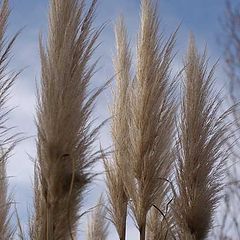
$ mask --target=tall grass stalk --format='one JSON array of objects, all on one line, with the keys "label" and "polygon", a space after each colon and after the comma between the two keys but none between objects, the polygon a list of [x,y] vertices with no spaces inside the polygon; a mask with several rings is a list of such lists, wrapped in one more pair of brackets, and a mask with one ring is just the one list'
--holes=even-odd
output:
[{"label": "tall grass stalk", "polygon": [[176,212],[175,219],[179,228],[178,232],[180,239],[193,240],[202,240],[206,238],[212,226],[214,211],[217,205],[219,198],[219,192],[222,186],[221,183],[223,166],[226,155],[224,145],[227,139],[226,133],[227,129],[224,120],[226,113],[220,116],[219,114],[221,103],[219,100],[220,95],[215,93],[213,87],[214,82],[213,78],[215,66],[208,72],[208,61],[205,52],[202,56],[198,54],[193,37],[191,37],[185,64],[184,77],[184,94],[182,102],[182,114],[179,129],[178,168],[178,172],[177,177],[179,189],[179,195],[176,201]]},{"label": "tall grass stalk", "polygon": [[105,160],[106,180],[108,190],[109,202],[109,210],[111,219],[115,226],[120,240],[125,240],[126,234],[126,225],[127,213],[128,199],[122,179],[122,170],[123,172],[127,161],[129,161],[127,145],[129,141],[129,136],[128,121],[129,115],[128,104],[129,98],[128,89],[131,81],[130,76],[131,56],[130,56],[126,30],[122,18],[117,23],[115,32],[116,38],[116,48],[117,52],[114,61],[116,76],[116,89],[114,97],[114,103],[112,109],[112,127],[111,129],[114,148],[114,152],[112,161]]},{"label": "tall grass stalk", "polygon": [[130,203],[131,209],[140,233],[140,240],[146,239],[146,221],[147,215],[150,209],[157,201],[164,202],[164,199],[158,199],[167,186],[166,180],[170,173],[173,161],[173,157],[171,149],[174,132],[174,125],[175,105],[172,99],[173,91],[173,85],[171,84],[170,67],[173,57],[172,52],[175,42],[175,33],[164,43],[159,32],[159,21],[156,7],[152,1],[141,0],[141,22],[140,31],[138,36],[136,74],[129,88],[129,99],[128,103],[129,107],[128,126],[129,141],[126,142],[127,146],[128,161],[126,161],[122,171],[122,177]]},{"label": "tall grass stalk", "polygon": [[82,0],[50,0],[49,27],[48,39],[46,48],[45,49],[40,38],[41,70],[41,87],[38,95],[37,122],[38,135],[37,140],[37,178],[38,183],[35,190],[35,219],[33,223],[32,234],[36,240],[57,240],[75,239],[77,235],[77,224],[80,216],[79,212],[82,206],[85,191],[93,176],[91,169],[92,165],[99,157],[99,153],[93,151],[93,143],[99,128],[92,128],[91,115],[96,98],[102,90],[102,88],[95,91],[89,91],[89,84],[95,70],[96,62],[89,62],[96,47],[96,41],[102,29],[94,29],[92,25],[94,18],[97,0],[91,1],[89,9],[85,10],[86,1]]}]

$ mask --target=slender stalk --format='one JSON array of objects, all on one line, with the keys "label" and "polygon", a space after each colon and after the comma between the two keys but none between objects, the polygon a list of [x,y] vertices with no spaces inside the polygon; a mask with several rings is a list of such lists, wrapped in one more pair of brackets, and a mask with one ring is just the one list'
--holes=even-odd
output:
[{"label": "slender stalk", "polygon": [[109,202],[110,204],[109,211],[111,219],[114,224],[119,236],[119,240],[125,240],[126,234],[126,227],[127,211],[128,199],[122,179],[122,171],[126,171],[126,162],[129,160],[127,148],[128,138],[129,140],[128,121],[129,114],[128,105],[129,98],[128,94],[128,90],[130,82],[130,76],[131,58],[127,41],[127,33],[122,19],[120,19],[116,26],[116,48],[117,52],[114,61],[116,76],[116,86],[114,102],[112,109],[112,128],[111,128],[114,150],[113,158],[111,162],[104,160],[105,165]]},{"label": "slender stalk", "polygon": [[139,226],[140,240],[145,240],[146,234],[146,218],[145,221],[144,220],[141,226]]}]

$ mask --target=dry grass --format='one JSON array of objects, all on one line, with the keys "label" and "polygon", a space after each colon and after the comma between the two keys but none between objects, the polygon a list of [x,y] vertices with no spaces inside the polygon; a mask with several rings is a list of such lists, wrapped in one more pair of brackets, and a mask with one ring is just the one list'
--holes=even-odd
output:
[{"label": "dry grass", "polygon": [[[163,191],[161,195],[158,196],[160,200],[158,205],[158,200],[150,210],[147,217],[147,239],[150,240],[175,240],[175,223],[174,218],[172,214],[171,207],[173,197],[171,193],[171,189],[167,187],[164,192]],[[164,203],[163,201],[164,198]]]},{"label": "dry grass", "polygon": [[88,87],[95,70],[96,63],[89,63],[95,48],[96,41],[102,29],[95,30],[92,26],[94,18],[96,4],[96,0],[92,1],[88,10],[85,11],[85,0],[50,0],[49,29],[48,40],[46,50],[40,40],[40,48],[42,71],[40,92],[38,98],[37,121],[38,137],[37,141],[38,155],[37,164],[38,190],[35,189],[35,219],[33,223],[32,234],[33,238],[38,240],[69,239],[74,239],[76,236],[77,224],[80,216],[79,213],[83,203],[83,195],[86,188],[92,179],[91,167],[99,156],[98,152],[93,152],[93,143],[99,128],[93,129],[90,120],[92,110],[96,98],[102,90],[102,88],[94,92],[89,92]]},{"label": "dry grass", "polygon": [[10,209],[13,203],[12,198],[8,191],[8,182],[6,170],[6,166],[8,158],[17,142],[16,135],[11,134],[11,128],[7,126],[6,122],[7,122],[9,113],[11,110],[7,109],[6,105],[12,86],[16,79],[18,75],[18,73],[9,72],[7,69],[11,57],[10,54],[12,47],[18,34],[15,35],[12,39],[8,40],[6,37],[6,31],[8,19],[10,13],[8,0],[1,1],[0,18],[0,194],[0,238],[3,240],[9,240],[14,238],[14,234],[16,229],[12,227],[11,222],[12,214],[10,214]]},{"label": "dry grass", "polygon": [[6,161],[8,157],[7,154],[2,151],[1,153],[0,162],[0,193],[1,191],[0,200],[0,235],[2,240],[9,240],[14,239],[14,234],[16,229],[11,225],[12,214],[10,214],[10,209],[13,203],[12,198],[12,196],[8,194],[8,181],[6,173]]},{"label": "dry grass", "polygon": [[[170,173],[173,157],[171,153],[172,141],[174,126],[174,118],[175,106],[172,100],[173,86],[169,84],[170,76],[170,66],[172,59],[172,51],[175,41],[175,35],[171,36],[165,45],[159,38],[159,23],[156,11],[152,2],[144,0],[142,2],[141,24],[137,48],[137,59],[136,74],[129,88],[129,96],[127,116],[128,122],[128,132],[129,138],[125,139],[127,145],[126,147],[127,159],[121,167],[122,179],[123,180],[127,195],[130,200],[130,206],[140,232],[141,239],[145,239],[146,218],[148,212],[152,206],[157,200],[163,203],[163,199],[158,198],[167,186],[166,179]],[[123,69],[127,74],[125,78],[126,84],[129,70]],[[129,56],[128,52],[125,56]]]},{"label": "dry grass", "polygon": [[130,56],[126,30],[124,26],[123,19],[120,18],[116,26],[116,48],[117,52],[114,61],[116,76],[116,86],[114,102],[112,110],[112,135],[114,150],[113,158],[111,162],[106,160],[104,161],[106,173],[106,180],[109,198],[109,211],[111,219],[115,226],[120,240],[125,240],[126,234],[126,223],[127,213],[128,197],[127,197],[122,179],[122,171],[126,163],[129,159],[127,145],[129,137],[128,120],[129,115],[128,104],[129,99],[128,90],[131,79],[130,72],[131,60],[131,56]]},{"label": "dry grass", "polygon": [[91,216],[91,218],[88,225],[88,231],[87,240],[107,240],[108,232],[108,224],[106,220],[106,213],[107,213],[106,209],[104,205],[104,201],[103,197],[100,197],[99,201],[94,211]]},{"label": "dry grass", "polygon": [[180,239],[193,240],[201,240],[206,238],[211,228],[215,209],[219,199],[219,192],[222,186],[222,172],[226,155],[224,145],[227,139],[226,131],[228,130],[224,122],[225,114],[218,116],[220,109],[219,94],[215,94],[213,88],[213,82],[214,67],[208,72],[208,63],[205,52],[201,57],[197,52],[193,36],[190,43],[184,71],[184,93],[182,105],[182,114],[179,129],[179,139],[178,158],[179,164],[177,177],[179,189],[179,195],[176,200],[175,213],[176,221],[179,228],[178,233]]},{"label": "dry grass", "polygon": [[[183,87],[180,114],[176,125],[177,104],[173,98],[176,80],[171,74],[176,32],[165,41],[159,30],[159,18],[154,0],[141,0],[141,21],[136,52],[136,66],[131,59],[131,51],[127,36],[127,30],[121,17],[116,26],[116,53],[114,61],[116,84],[112,109],[111,131],[113,143],[113,152],[109,161],[103,154],[109,203],[106,207],[101,197],[88,225],[87,240],[106,240],[108,235],[107,213],[115,227],[120,240],[126,240],[127,219],[129,206],[140,235],[140,240],[206,240],[212,227],[215,211],[221,195],[223,172],[228,151],[225,145],[229,138],[225,119],[229,112],[220,115],[221,105],[220,94],[214,92],[214,74],[215,66],[208,71],[208,60],[205,52],[202,56],[197,52],[193,36],[190,41],[188,52],[184,65]],[[97,0],[92,0],[88,9],[85,8],[87,0],[50,0],[49,31],[46,48],[40,39],[41,75],[41,86],[38,95],[37,118],[37,158],[35,168],[34,203],[34,214],[29,223],[29,238],[33,240],[76,240],[79,221],[86,191],[94,176],[92,169],[94,163],[102,157],[101,151],[94,150],[93,144],[100,127],[92,127],[92,113],[96,98],[105,87],[90,92],[89,87],[96,65],[91,59],[95,49],[97,39],[103,28],[95,29],[93,25]],[[11,134],[5,124],[9,112],[5,106],[11,87],[18,74],[7,72],[10,51],[17,35],[9,41],[4,37],[9,13],[8,0],[3,0],[0,12],[0,194],[0,240],[7,240],[16,238],[15,229],[10,225],[11,217],[10,213],[11,199],[8,193],[8,184],[6,172],[6,164],[8,157],[16,143],[15,136]],[[21,228],[19,239],[26,239]],[[178,166],[174,175],[174,162]],[[136,70],[133,75],[130,70]],[[174,149],[177,137],[177,145]]]}]

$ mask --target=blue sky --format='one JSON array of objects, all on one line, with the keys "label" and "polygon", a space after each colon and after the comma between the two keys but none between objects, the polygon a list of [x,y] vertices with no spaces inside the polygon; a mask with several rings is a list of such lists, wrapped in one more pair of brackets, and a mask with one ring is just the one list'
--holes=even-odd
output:
[{"label": "blue sky", "polygon": [[[18,145],[13,156],[9,162],[8,169],[8,175],[13,176],[10,180],[10,187],[14,190],[18,210],[23,223],[26,223],[28,214],[27,209],[31,206],[32,196],[31,178],[33,171],[33,165],[28,155],[35,156],[35,139],[36,131],[34,123],[36,85],[39,81],[40,77],[40,69],[38,47],[38,38],[40,31],[46,36],[47,26],[47,18],[48,0],[11,0],[12,12],[9,21],[8,37],[12,35],[21,28],[24,27],[20,36],[17,41],[13,50],[14,58],[9,68],[16,70],[25,69],[17,81],[12,91],[12,97],[8,103],[17,107],[11,115],[9,124],[16,126],[19,131],[29,138]],[[217,79],[217,83],[220,87],[227,84],[223,74],[222,50],[217,43],[217,38],[221,37],[221,30],[219,19],[224,13],[224,0],[161,0],[159,9],[162,29],[166,34],[173,32],[181,21],[181,27],[178,34],[176,49],[178,53],[177,59],[175,63],[177,69],[180,66],[182,58],[187,46],[189,32],[191,31],[195,34],[198,45],[201,49],[207,43],[209,55],[213,61],[220,58],[219,66],[216,74]],[[114,39],[113,28],[115,20],[120,14],[124,15],[133,47],[138,29],[139,17],[139,0],[99,0],[99,5],[97,13],[96,25],[106,22],[108,23],[103,33],[99,39],[102,43],[96,52],[95,57],[102,56],[99,66],[100,68],[93,80],[93,85],[100,85],[113,75],[112,62],[112,57],[114,53]],[[108,117],[108,105],[110,102],[110,91],[106,91],[99,100],[94,114],[99,117],[99,121],[103,120]],[[93,190],[86,200],[86,206],[93,206],[97,196],[103,188],[103,182],[99,180],[94,183]],[[100,138],[101,143],[107,147],[110,143],[110,138],[106,127],[102,132]],[[129,229],[129,239],[133,239],[136,233],[132,225]],[[109,239],[113,239],[114,232],[111,228],[111,234]],[[82,224],[81,230],[85,229]],[[231,0],[234,3],[238,1]]]}]

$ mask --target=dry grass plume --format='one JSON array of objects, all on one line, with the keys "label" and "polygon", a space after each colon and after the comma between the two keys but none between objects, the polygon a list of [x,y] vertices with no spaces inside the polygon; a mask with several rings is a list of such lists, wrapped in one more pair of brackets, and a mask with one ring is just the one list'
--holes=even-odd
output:
[{"label": "dry grass plume", "polygon": [[107,211],[105,206],[104,205],[103,197],[100,197],[99,201],[91,216],[91,218],[88,224],[88,229],[87,240],[107,240],[108,232],[108,225],[106,219],[106,215]]},{"label": "dry grass plume", "polygon": [[89,92],[89,84],[95,70],[96,63],[89,63],[96,46],[96,41],[102,29],[94,29],[92,26],[95,14],[96,0],[91,1],[89,9],[85,11],[86,0],[50,0],[49,27],[49,31],[47,45],[45,49],[40,39],[41,71],[41,86],[38,98],[37,121],[38,136],[37,140],[38,156],[37,160],[38,188],[35,192],[35,219],[33,223],[32,234],[36,240],[51,240],[56,239],[60,240],[73,239],[77,236],[77,224],[80,216],[79,213],[83,203],[83,192],[91,181],[92,177],[91,167],[95,161],[99,156],[97,152],[93,152],[93,143],[99,128],[93,129],[90,120],[92,110],[96,98],[102,90],[102,88],[93,92]]},{"label": "dry grass plume", "polygon": [[226,149],[224,145],[226,142],[226,126],[224,123],[225,114],[219,116],[220,104],[219,99],[219,94],[215,94],[213,90],[213,83],[214,67],[208,71],[208,61],[205,53],[201,57],[197,52],[193,36],[190,41],[184,72],[184,93],[182,105],[182,111],[181,122],[179,127],[178,170],[178,174],[177,178],[179,187],[179,195],[176,201],[175,216],[179,228],[178,232],[180,239],[193,240],[205,240],[212,225],[213,215],[219,199],[219,192],[221,189],[222,169],[226,155],[224,153]]},{"label": "dry grass plume", "polygon": [[114,149],[113,157],[112,161],[105,160],[106,180],[108,190],[109,204],[109,210],[111,219],[115,226],[120,240],[125,240],[126,234],[126,226],[127,210],[128,200],[122,179],[122,174],[121,172],[124,168],[125,164],[129,161],[127,144],[129,139],[128,120],[129,115],[128,104],[129,99],[128,90],[131,79],[130,78],[131,56],[130,56],[126,30],[122,18],[117,23],[115,32],[116,38],[116,48],[117,52],[114,61],[116,76],[116,88],[114,98],[114,103],[112,109],[112,126],[111,130]]},{"label": "dry grass plume", "polygon": [[128,160],[122,170],[122,177],[130,203],[131,209],[140,233],[140,239],[144,240],[146,231],[146,220],[148,212],[157,201],[163,203],[165,199],[158,199],[168,184],[166,180],[170,174],[173,158],[171,149],[174,132],[174,123],[175,105],[172,99],[173,87],[171,84],[170,67],[173,57],[172,52],[175,41],[175,33],[164,43],[159,32],[159,21],[157,11],[152,1],[142,0],[141,5],[141,23],[137,47],[137,58],[136,73],[129,89],[129,104],[128,129],[129,139],[126,143],[127,149]]}]

